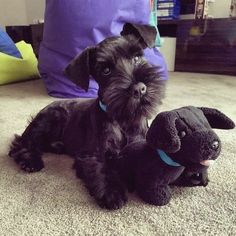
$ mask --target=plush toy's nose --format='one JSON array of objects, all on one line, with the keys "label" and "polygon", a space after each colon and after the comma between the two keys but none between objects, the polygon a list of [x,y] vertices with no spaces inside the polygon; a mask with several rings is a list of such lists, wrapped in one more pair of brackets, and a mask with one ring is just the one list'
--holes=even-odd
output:
[{"label": "plush toy's nose", "polygon": [[219,141],[216,140],[211,143],[211,147],[213,150],[217,150],[219,147]]},{"label": "plush toy's nose", "polygon": [[147,88],[145,84],[141,82],[138,83],[133,86],[133,93],[134,97],[140,98],[141,97],[146,94]]}]

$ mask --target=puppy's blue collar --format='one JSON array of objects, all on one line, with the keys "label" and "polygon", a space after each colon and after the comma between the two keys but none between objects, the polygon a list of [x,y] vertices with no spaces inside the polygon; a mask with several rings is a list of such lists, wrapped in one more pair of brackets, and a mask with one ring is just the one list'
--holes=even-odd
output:
[{"label": "puppy's blue collar", "polygon": [[164,163],[165,162],[167,165],[175,167],[179,167],[182,166],[178,163],[174,161],[163,151],[159,149],[157,149],[157,152]]},{"label": "puppy's blue collar", "polygon": [[102,111],[103,110],[105,113],[107,110],[107,108],[105,104],[103,104],[99,99],[99,105]]}]

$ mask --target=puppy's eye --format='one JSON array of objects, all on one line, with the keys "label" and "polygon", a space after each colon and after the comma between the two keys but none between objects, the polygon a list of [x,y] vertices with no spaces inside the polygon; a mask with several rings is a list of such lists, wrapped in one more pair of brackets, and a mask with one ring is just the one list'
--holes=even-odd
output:
[{"label": "puppy's eye", "polygon": [[179,132],[179,137],[182,138],[186,136],[186,132],[183,130]]},{"label": "puppy's eye", "polygon": [[135,64],[139,64],[141,60],[141,56],[137,55],[133,57],[133,60]]},{"label": "puppy's eye", "polygon": [[104,69],[103,67],[102,74],[105,76],[107,76],[111,74],[111,68],[109,67],[105,67]]}]

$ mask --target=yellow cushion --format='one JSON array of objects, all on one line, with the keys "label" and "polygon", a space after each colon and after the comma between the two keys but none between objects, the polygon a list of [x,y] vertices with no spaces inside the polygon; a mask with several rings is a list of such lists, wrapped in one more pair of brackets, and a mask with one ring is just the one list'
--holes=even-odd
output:
[{"label": "yellow cushion", "polygon": [[0,85],[6,84],[9,83],[21,81],[34,78],[39,76],[38,67],[37,69],[38,62],[31,45],[24,42],[25,41],[21,41],[17,43],[16,42],[16,46],[20,52],[22,56],[22,59],[17,58],[0,52]]}]

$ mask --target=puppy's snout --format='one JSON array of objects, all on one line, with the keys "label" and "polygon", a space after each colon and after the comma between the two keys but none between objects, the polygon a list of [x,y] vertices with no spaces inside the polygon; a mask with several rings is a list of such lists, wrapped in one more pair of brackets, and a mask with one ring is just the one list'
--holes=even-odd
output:
[{"label": "puppy's snout", "polygon": [[147,88],[145,84],[141,82],[138,83],[133,86],[133,93],[134,97],[138,97],[137,98],[141,97],[146,94]]},{"label": "puppy's snout", "polygon": [[218,150],[219,146],[219,141],[215,140],[210,144],[211,148],[211,149],[216,150]]}]

